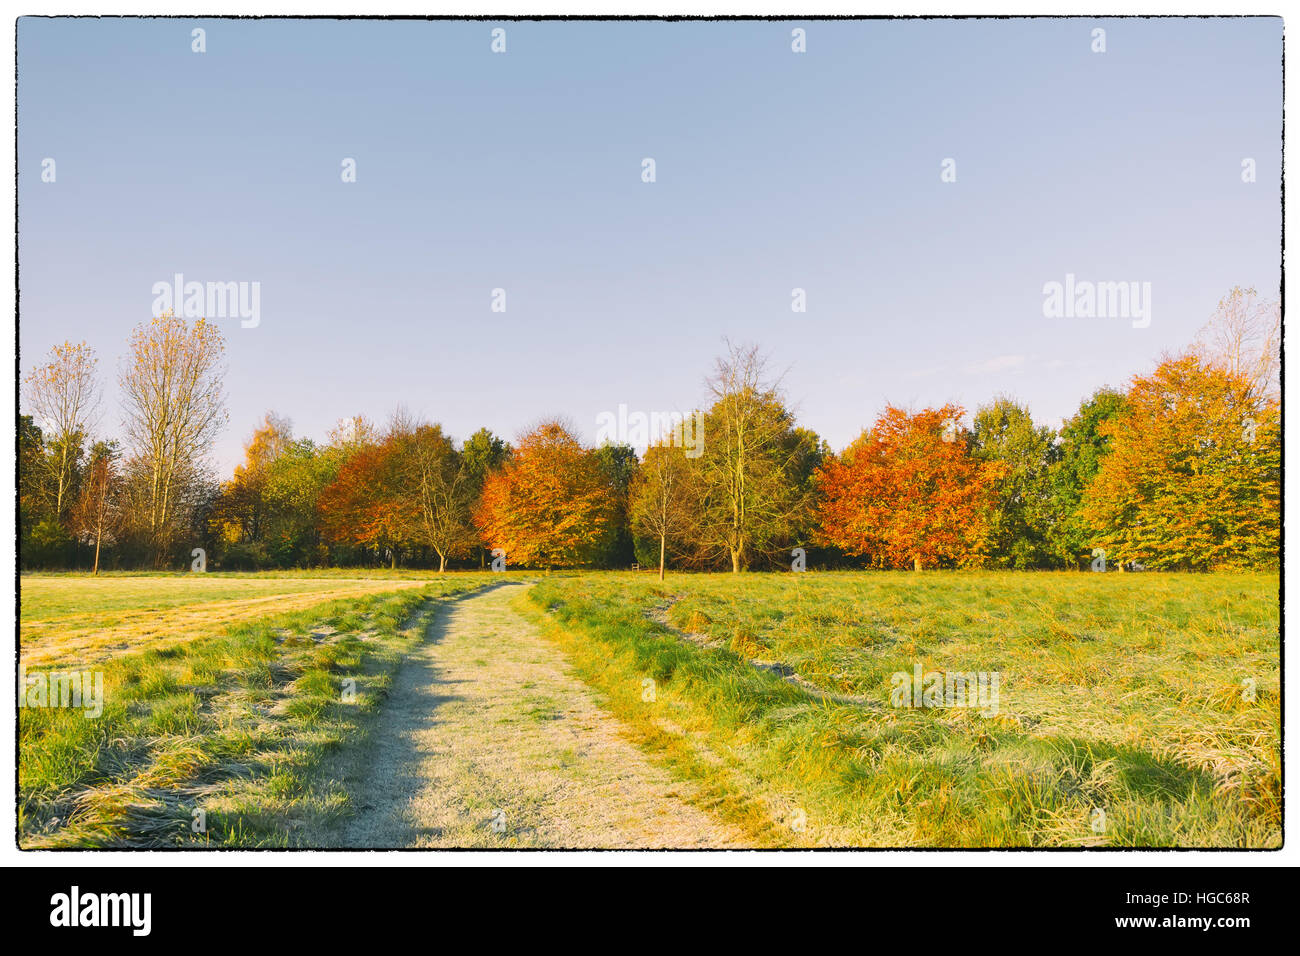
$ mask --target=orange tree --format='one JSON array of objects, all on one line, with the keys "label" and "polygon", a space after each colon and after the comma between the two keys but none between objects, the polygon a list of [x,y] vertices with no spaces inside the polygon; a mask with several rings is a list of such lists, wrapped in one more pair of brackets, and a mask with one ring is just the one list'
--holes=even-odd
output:
[{"label": "orange tree", "polygon": [[504,550],[508,565],[531,565],[550,568],[591,562],[613,528],[615,504],[612,490],[593,451],[584,448],[562,423],[546,422],[521,439],[502,468],[488,475],[474,520],[487,547]]},{"label": "orange tree", "polygon": [[1101,426],[1111,441],[1111,450],[1085,493],[1080,513],[1092,532],[1092,546],[1104,549],[1110,562],[1137,561],[1152,569],[1200,569],[1275,566],[1278,560],[1280,529],[1280,433],[1278,404],[1253,392],[1249,378],[1187,355],[1163,361],[1151,376],[1135,378],[1128,392],[1128,413]]},{"label": "orange tree", "polygon": [[322,531],[330,542],[390,552],[391,566],[396,567],[399,549],[411,545],[412,534],[418,523],[415,502],[401,492],[402,465],[398,438],[391,436],[380,444],[362,444],[344,461],[335,480],[322,490],[318,503]]},{"label": "orange tree", "polygon": [[964,410],[957,405],[911,413],[891,406],[843,455],[829,459],[816,473],[819,492],[818,520],[820,540],[849,554],[868,557],[878,567],[974,566],[983,562],[990,540],[990,517],[997,503],[996,483],[1005,473],[1005,464],[975,461],[968,449],[969,437],[955,430]]}]

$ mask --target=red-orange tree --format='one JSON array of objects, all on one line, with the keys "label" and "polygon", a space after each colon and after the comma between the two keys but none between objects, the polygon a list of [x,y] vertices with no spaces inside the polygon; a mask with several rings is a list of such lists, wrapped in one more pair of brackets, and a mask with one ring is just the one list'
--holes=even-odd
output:
[{"label": "red-orange tree", "polygon": [[1092,545],[1106,550],[1110,562],[1137,561],[1152,569],[1199,569],[1277,566],[1280,542],[1280,428],[1277,402],[1261,397],[1248,377],[1188,355],[1162,362],[1151,376],[1135,378],[1128,394],[1129,414],[1101,426],[1111,440],[1111,449],[1085,494],[1080,513],[1093,532]]},{"label": "red-orange tree", "polygon": [[816,473],[820,499],[818,515],[821,541],[853,555],[866,556],[878,567],[908,567],[968,566],[982,563],[989,543],[990,517],[996,503],[995,484],[1005,471],[999,462],[979,462],[970,456],[967,436],[954,431],[964,411],[959,406],[947,405],[910,414],[892,406],[840,456],[828,460]]},{"label": "red-orange tree", "polygon": [[391,552],[391,563],[395,568],[399,549],[410,544],[411,535],[417,524],[415,501],[401,493],[401,465],[398,440],[391,437],[380,444],[363,444],[341,465],[337,478],[322,490],[318,504],[322,530],[329,541]]},{"label": "red-orange tree", "polygon": [[601,472],[595,453],[583,446],[560,422],[547,422],[521,439],[506,466],[488,476],[474,520],[487,547],[504,550],[508,565],[567,566],[588,562],[611,529],[614,517],[614,494]]}]

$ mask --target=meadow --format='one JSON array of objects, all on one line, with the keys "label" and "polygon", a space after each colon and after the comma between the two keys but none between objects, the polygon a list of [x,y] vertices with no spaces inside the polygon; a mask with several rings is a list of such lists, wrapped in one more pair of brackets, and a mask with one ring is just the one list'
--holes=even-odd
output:
[{"label": "meadow", "polygon": [[[527,594],[584,677],[604,690],[610,706],[648,747],[684,775],[706,782],[712,806],[746,827],[756,842],[789,845],[965,847],[1275,847],[1281,840],[1278,577],[1272,574],[1220,575],[934,572],[671,576],[666,583],[636,575],[577,576],[543,581]],[[997,713],[972,708],[893,706],[894,674],[914,675],[922,672],[999,674]]]},{"label": "meadow", "polygon": [[[90,667],[104,675],[104,712],[88,720],[78,708],[28,707],[19,712],[19,845],[28,848],[109,847],[294,847],[298,822],[349,813],[348,794],[329,773],[329,757],[347,742],[357,743],[408,651],[417,644],[443,601],[482,585],[485,575],[460,575],[434,581],[401,575],[355,582],[346,597],[338,597],[342,575],[236,576],[169,575],[106,577],[59,575],[22,578],[22,663],[29,672]],[[167,609],[184,609],[188,614],[163,641],[140,622]],[[251,594],[261,604],[232,622],[228,602]],[[68,652],[58,653],[61,621],[76,627]],[[27,653],[28,614],[36,618],[36,654]]]},{"label": "meadow", "polygon": [[[112,575],[23,575],[21,658],[27,670],[90,667],[104,674],[104,713],[92,720],[69,708],[23,708],[19,720],[19,844],[24,847],[293,847],[307,845],[333,824],[366,812],[337,768],[367,742],[396,674],[456,598],[503,580],[531,582],[509,599],[634,743],[690,790],[698,807],[737,828],[753,847],[1277,847],[1281,840],[1278,576],[1273,574],[906,572],[671,574],[664,584],[648,573],[352,573]],[[928,706],[896,700],[897,674],[996,674],[993,707]],[[521,696],[534,675],[520,673]]]}]

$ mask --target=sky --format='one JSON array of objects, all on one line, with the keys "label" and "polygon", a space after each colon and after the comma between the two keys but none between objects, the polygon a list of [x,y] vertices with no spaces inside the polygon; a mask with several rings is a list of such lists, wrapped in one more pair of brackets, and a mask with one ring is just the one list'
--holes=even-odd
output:
[{"label": "sky", "polygon": [[[1026,402],[1037,421],[1055,426],[1101,385],[1121,386],[1189,343],[1233,285],[1276,299],[1280,283],[1281,20],[1276,18],[669,22],[20,19],[18,29],[19,359],[24,374],[57,342],[87,340],[99,353],[105,384],[101,433],[121,434],[117,375],[131,330],[156,312],[158,282],[259,283],[258,324],[216,318],[226,338],[229,425],[213,450],[213,465],[228,474],[261,416],[273,410],[319,441],[337,420],[361,413],[382,423],[399,403],[462,439],[483,425],[510,439],[545,417],[564,415],[592,442],[602,411],[686,411],[705,402],[705,377],[728,340],[761,346],[802,423],[842,449],[889,404],[918,408],[955,401],[970,411],[1000,394]],[[1044,285],[1077,281],[1150,283],[1150,322],[1105,316],[1046,317]],[[505,53],[491,51],[494,28],[505,29]],[[806,52],[791,50],[794,29],[805,30]],[[792,311],[793,289],[804,289],[806,312]],[[1255,182],[1243,182],[1242,161],[1255,160]],[[192,50],[194,28],[205,30],[205,52]],[[493,311],[494,289],[505,289],[505,312]],[[344,160],[355,160],[355,182],[343,182]]]}]

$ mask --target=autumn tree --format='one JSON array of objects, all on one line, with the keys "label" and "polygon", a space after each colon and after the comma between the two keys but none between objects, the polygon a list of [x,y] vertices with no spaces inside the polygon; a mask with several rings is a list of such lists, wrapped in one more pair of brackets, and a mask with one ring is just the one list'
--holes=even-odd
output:
[{"label": "autumn tree", "polygon": [[132,453],[147,476],[141,524],[147,529],[158,561],[166,550],[176,524],[178,503],[186,497],[180,483],[186,476],[198,474],[200,464],[226,420],[223,374],[224,340],[215,326],[202,318],[193,323],[166,312],[134,330],[129,343],[129,353],[119,379],[125,411],[126,436]]},{"label": "autumn tree", "polygon": [[402,466],[399,456],[399,438],[390,436],[381,442],[360,446],[344,461],[335,479],[321,491],[319,502],[322,530],[330,541],[371,549],[380,555],[388,553],[391,567],[396,568],[400,549],[412,543],[417,518],[414,502],[402,493]]},{"label": "autumn tree", "polygon": [[87,472],[72,512],[72,531],[82,539],[93,543],[94,551],[92,573],[97,575],[100,562],[101,549],[106,540],[112,542],[121,524],[120,495],[120,478],[116,464],[119,452],[115,442],[97,442],[91,450]]},{"label": "autumn tree", "polygon": [[[480,428],[463,443],[461,453],[472,488],[471,496],[476,503],[480,497],[488,475],[502,467],[512,454],[512,449],[509,443],[498,437],[486,428]],[[480,566],[486,567],[489,548],[479,546]]]},{"label": "autumn tree", "polygon": [[666,559],[669,550],[686,550],[697,519],[696,512],[700,497],[696,484],[697,478],[681,444],[668,438],[647,448],[642,462],[632,482],[629,494],[629,511],[631,531],[638,538],[653,541],[658,553],[659,580],[664,580]]},{"label": "autumn tree", "polygon": [[267,414],[260,425],[255,429],[244,447],[245,461],[236,466],[231,480],[222,485],[213,516],[214,529],[222,540],[229,543],[243,542],[256,546],[262,544],[270,519],[267,486],[275,462],[290,446],[293,440],[291,422],[272,413]]},{"label": "autumn tree", "polygon": [[1005,466],[1005,475],[997,482],[997,502],[991,518],[991,551],[994,561],[1001,566],[1022,569],[1046,566],[1052,560],[1047,535],[1049,526],[1051,497],[1050,470],[1055,456],[1054,433],[1051,428],[1034,424],[1028,408],[1007,397],[1000,397],[976,411],[971,438],[971,454],[980,461],[998,462]]},{"label": "autumn tree", "polygon": [[611,490],[594,452],[582,446],[569,427],[558,421],[546,422],[521,438],[509,460],[499,470],[488,475],[474,520],[487,546],[502,549],[511,564],[551,567],[590,563],[615,517]]},{"label": "autumn tree", "polygon": [[64,519],[72,499],[72,485],[84,445],[98,409],[100,393],[97,377],[97,358],[89,344],[65,342],[52,348],[47,362],[33,369],[25,380],[25,396],[29,410],[40,427],[46,444],[44,460],[49,473],[53,512],[60,521]]},{"label": "autumn tree", "polygon": [[809,506],[809,497],[797,474],[809,449],[794,429],[793,416],[787,408],[778,382],[769,375],[766,360],[755,347],[738,347],[728,344],[728,354],[718,359],[707,384],[714,402],[703,418],[702,454],[694,463],[700,478],[700,527],[699,554],[705,561],[721,557],[735,573],[746,569],[754,556],[787,547]]},{"label": "autumn tree", "polygon": [[1127,395],[1128,413],[1101,426],[1113,444],[1085,495],[1081,512],[1093,531],[1092,545],[1106,551],[1108,560],[1121,566],[1133,561],[1153,569],[1251,568],[1277,565],[1280,543],[1280,419],[1278,403],[1261,398],[1250,374],[1236,374],[1191,354],[1163,361],[1151,375],[1135,377]]},{"label": "autumn tree", "polygon": [[466,553],[478,541],[471,514],[475,493],[475,484],[460,453],[438,425],[418,424],[408,433],[396,436],[399,475],[396,492],[407,499],[414,512],[417,532],[412,540],[432,548],[439,557],[439,572],[445,571],[447,558]]},{"label": "autumn tree", "polygon": [[968,453],[968,437],[953,429],[964,413],[959,406],[948,405],[911,414],[892,406],[840,456],[827,461],[818,472],[820,534],[823,541],[850,554],[869,557],[876,566],[925,568],[978,565],[988,554],[991,530],[990,517],[997,503],[996,482],[1006,474],[1006,466],[999,462],[981,462]]}]

